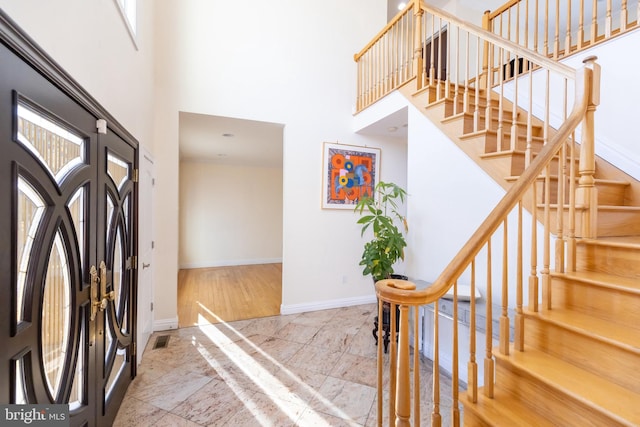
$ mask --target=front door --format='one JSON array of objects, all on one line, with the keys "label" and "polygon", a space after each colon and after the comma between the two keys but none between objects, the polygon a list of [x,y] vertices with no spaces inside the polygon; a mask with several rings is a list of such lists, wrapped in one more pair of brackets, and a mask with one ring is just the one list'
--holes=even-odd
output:
[{"label": "front door", "polygon": [[135,373],[136,234],[137,186],[135,182],[137,149],[107,127],[106,133],[96,131],[98,118],[0,43],[0,383],[0,403],[29,404],[69,404],[72,425],[111,425],[127,387]]}]

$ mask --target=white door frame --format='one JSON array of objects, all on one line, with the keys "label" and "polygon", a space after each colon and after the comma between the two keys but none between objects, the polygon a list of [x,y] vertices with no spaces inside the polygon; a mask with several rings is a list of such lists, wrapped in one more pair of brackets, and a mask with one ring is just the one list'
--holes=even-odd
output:
[{"label": "white door frame", "polygon": [[144,350],[153,331],[153,289],[154,255],[154,241],[155,237],[154,222],[154,163],[152,155],[145,147],[141,145],[139,164],[139,235],[138,250],[139,254],[138,269],[138,308],[137,363],[141,362]]}]

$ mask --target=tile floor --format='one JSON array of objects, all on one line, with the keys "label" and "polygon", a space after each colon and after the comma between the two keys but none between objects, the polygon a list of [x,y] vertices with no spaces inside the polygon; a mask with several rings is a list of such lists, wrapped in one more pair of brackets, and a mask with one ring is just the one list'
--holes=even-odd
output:
[{"label": "tile floor", "polygon": [[[376,388],[376,349],[371,331],[377,308],[375,304],[207,325],[157,333],[152,336],[142,358],[138,373],[128,390],[115,421],[115,426],[278,426],[375,426],[377,417]],[[431,363],[425,359],[421,363],[422,400],[422,425],[429,425],[431,407],[426,396],[431,384]],[[450,384],[447,378],[442,378],[440,413],[443,417],[443,425],[447,425],[451,409]],[[158,335],[170,335],[167,348],[151,349]],[[385,419],[389,415],[385,404]]]}]

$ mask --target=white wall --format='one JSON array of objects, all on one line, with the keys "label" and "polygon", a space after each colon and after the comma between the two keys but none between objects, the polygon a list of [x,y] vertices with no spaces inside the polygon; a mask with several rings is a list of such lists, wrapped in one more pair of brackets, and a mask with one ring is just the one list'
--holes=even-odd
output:
[{"label": "white wall", "polygon": [[153,153],[153,81],[149,77],[153,72],[153,0],[138,0],[138,49],[133,43],[115,1],[55,0],[42,1],[36,0],[0,0],[0,7],[89,93],[147,148]]},{"label": "white wall", "polygon": [[494,181],[416,108],[412,106],[409,109],[409,140],[408,171],[409,191],[411,195],[408,213],[412,229],[409,239],[410,269],[412,275],[429,282],[434,280],[458,251],[504,194],[504,190]]},{"label": "white wall", "polygon": [[157,295],[162,295],[164,299],[156,301],[157,318],[170,318],[176,315],[176,278],[178,266],[178,131],[178,112],[183,111],[284,124],[283,195],[283,311],[310,309],[316,304],[334,304],[359,301],[373,296],[372,284],[361,275],[357,265],[361,249],[355,214],[349,211],[322,210],[320,206],[322,143],[328,141],[382,147],[382,179],[404,179],[406,145],[354,135],[350,128],[356,81],[353,57],[386,23],[386,4],[384,0],[369,0],[302,2],[292,0],[231,2],[216,0],[167,0],[156,4],[156,91],[156,155],[158,193],[162,194],[156,223],[163,234],[158,236],[159,262]]},{"label": "white wall", "polygon": [[[615,38],[562,60],[566,64],[575,69],[583,67],[583,59],[595,55],[601,68],[600,105],[596,108],[595,119],[595,144],[596,154],[640,181],[640,148],[634,136],[637,132],[637,116],[638,108],[635,100],[640,99],[640,87],[633,83],[636,78],[633,70],[640,66],[640,57],[628,54],[640,44],[640,31],[635,31]],[[549,115],[551,126],[557,129],[562,124],[564,115],[563,106],[564,82],[556,75],[552,75],[549,92],[551,99]],[[535,91],[533,98],[533,113],[540,118],[545,118],[545,91]],[[518,99],[520,105],[529,106],[529,83],[528,76],[519,78]],[[544,86],[546,75],[541,70],[534,73],[534,85]],[[569,109],[573,106],[574,94],[573,80],[568,86],[567,95],[569,102]],[[513,82],[505,84],[505,96],[512,101],[514,91]],[[577,127],[576,136],[579,143],[581,137],[581,127]]]},{"label": "white wall", "polygon": [[640,31],[636,30],[601,44],[583,53],[574,56],[561,61],[575,68],[582,66],[582,60],[591,55],[597,56],[597,61],[601,66],[602,73],[601,82],[601,102],[595,113],[595,142],[596,154],[607,160],[636,179],[640,181],[640,144],[638,144],[638,114],[639,110],[637,102],[640,97],[640,87],[637,83],[637,70],[640,65],[640,57],[635,53],[640,43]]},{"label": "white wall", "polygon": [[180,161],[180,235],[179,260],[180,268],[197,268],[215,266],[253,264],[280,262],[282,258],[282,208],[283,204],[282,191],[282,168],[250,167],[222,165],[209,162]]}]

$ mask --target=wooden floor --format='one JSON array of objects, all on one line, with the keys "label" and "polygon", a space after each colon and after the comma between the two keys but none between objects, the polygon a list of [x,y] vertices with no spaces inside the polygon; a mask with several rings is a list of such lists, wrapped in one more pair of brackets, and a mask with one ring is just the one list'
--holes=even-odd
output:
[{"label": "wooden floor", "polygon": [[282,263],[190,269],[180,270],[178,278],[178,305],[179,327],[183,327],[270,316],[279,314],[282,298]]}]

